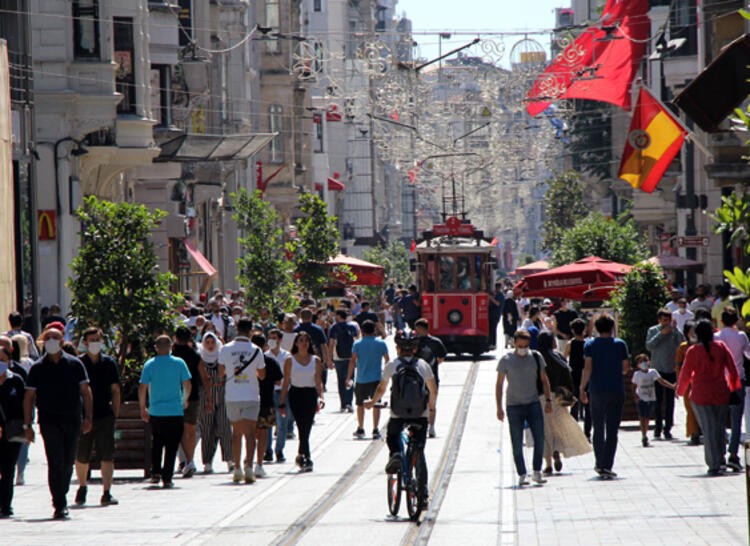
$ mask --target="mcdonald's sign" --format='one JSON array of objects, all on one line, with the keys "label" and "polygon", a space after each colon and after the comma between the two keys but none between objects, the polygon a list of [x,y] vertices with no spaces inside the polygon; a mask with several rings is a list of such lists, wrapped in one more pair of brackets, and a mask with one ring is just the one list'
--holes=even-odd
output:
[{"label": "mcdonald's sign", "polygon": [[38,238],[41,241],[51,241],[56,240],[56,210],[38,210],[38,224],[37,228]]}]

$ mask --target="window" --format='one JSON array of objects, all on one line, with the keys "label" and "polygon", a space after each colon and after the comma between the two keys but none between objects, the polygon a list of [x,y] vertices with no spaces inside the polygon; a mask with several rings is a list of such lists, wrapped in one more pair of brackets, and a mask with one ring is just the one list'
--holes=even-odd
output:
[{"label": "window", "polygon": [[684,56],[695,55],[697,52],[697,13],[696,0],[676,0],[670,13],[670,31],[669,38],[673,39],[683,38],[687,40],[683,45],[671,54],[671,56]]},{"label": "window", "polygon": [[77,59],[100,59],[98,0],[74,0],[72,5],[74,30],[74,57]]},{"label": "window", "polygon": [[[275,32],[280,32],[280,11],[279,0],[266,0],[265,9],[265,15],[266,27],[270,27]],[[278,38],[271,38],[266,43],[266,52],[271,53],[280,53],[280,43]]]},{"label": "window", "polygon": [[282,118],[283,110],[281,105],[274,104],[269,107],[269,132],[279,134],[271,140],[269,147],[269,162],[274,163],[283,163],[284,159],[284,137],[282,129],[283,116]]},{"label": "window", "polygon": [[115,17],[113,21],[114,39],[114,61],[117,66],[115,74],[116,91],[122,94],[123,98],[117,108],[117,113],[136,113],[136,97],[134,65],[134,51],[133,18]]},{"label": "window", "polygon": [[321,113],[313,113],[313,122],[315,130],[315,140],[314,153],[324,153],[324,136],[323,117]]},{"label": "window", "polygon": [[170,126],[172,122],[171,115],[171,67],[168,65],[152,65],[151,74],[151,102],[153,117],[156,121],[158,127],[166,127]]},{"label": "window", "polygon": [[313,4],[313,8],[315,12],[321,12],[322,10],[322,0],[314,0]]}]

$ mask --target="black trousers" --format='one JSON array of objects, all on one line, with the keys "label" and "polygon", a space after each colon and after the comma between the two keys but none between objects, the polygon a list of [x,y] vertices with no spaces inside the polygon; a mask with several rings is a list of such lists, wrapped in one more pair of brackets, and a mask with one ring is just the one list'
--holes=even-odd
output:
[{"label": "black trousers", "polygon": [[16,463],[18,459],[21,443],[0,440],[0,513],[8,513],[12,507],[13,489]]},{"label": "black trousers", "polygon": [[[674,390],[666,388],[657,382],[655,385],[656,402],[654,424],[654,434],[657,436],[661,435],[662,431],[666,432],[670,432],[673,425],[674,406],[675,400]],[[674,383],[677,378],[676,373],[665,373],[659,372],[662,378],[669,382]]]},{"label": "black trousers", "polygon": [[151,426],[152,442],[152,466],[151,471],[152,475],[160,475],[164,483],[172,481],[176,456],[183,433],[184,425],[184,421],[183,416],[151,416],[149,421]]},{"label": "black trousers", "polygon": [[48,484],[54,508],[61,509],[67,506],[67,495],[69,488],[76,456],[79,436],[81,431],[81,419],[70,419],[69,420],[49,421],[40,422],[40,429],[44,444],[48,467]]},{"label": "black trousers", "polygon": [[491,311],[489,314],[489,341],[488,339],[490,345],[496,345],[497,335],[497,328],[499,324],[501,316],[499,312],[495,313]]},{"label": "black trousers", "polygon": [[298,453],[310,459],[310,452],[309,439],[317,408],[318,394],[316,388],[310,387],[302,387],[289,387],[288,400],[298,428],[299,440]]},{"label": "black trousers", "polygon": [[415,431],[416,440],[418,445],[424,448],[426,440],[426,436],[428,428],[428,419],[424,417],[412,418],[406,418],[390,417],[387,427],[387,433],[386,440],[389,450],[390,455],[401,454],[401,433],[405,426],[411,424],[421,425],[419,429]]}]

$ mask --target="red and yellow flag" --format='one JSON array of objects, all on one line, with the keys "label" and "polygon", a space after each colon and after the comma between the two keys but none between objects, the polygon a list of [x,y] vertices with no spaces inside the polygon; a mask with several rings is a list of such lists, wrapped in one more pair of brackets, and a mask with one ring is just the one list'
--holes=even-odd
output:
[{"label": "red and yellow flag", "polygon": [[649,193],[653,192],[668,167],[680,150],[685,138],[686,132],[675,119],[645,88],[641,87],[621,161],[618,176],[633,186]]}]

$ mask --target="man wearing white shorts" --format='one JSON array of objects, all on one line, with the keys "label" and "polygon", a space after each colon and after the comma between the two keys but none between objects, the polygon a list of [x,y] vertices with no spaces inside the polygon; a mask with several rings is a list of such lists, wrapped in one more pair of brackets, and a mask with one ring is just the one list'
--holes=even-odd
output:
[{"label": "man wearing white shorts", "polygon": [[[249,340],[253,325],[251,320],[244,318],[236,324],[237,334],[233,341],[224,345],[220,351],[218,360],[220,377],[226,376],[225,398],[227,415],[232,427],[232,445],[234,464],[233,483],[240,483],[243,479],[247,483],[255,483],[252,464],[255,447],[255,429],[260,407],[260,393],[258,380],[265,378],[265,364],[262,350]],[[246,458],[243,475],[241,460],[243,436],[245,441],[246,451]]]}]

